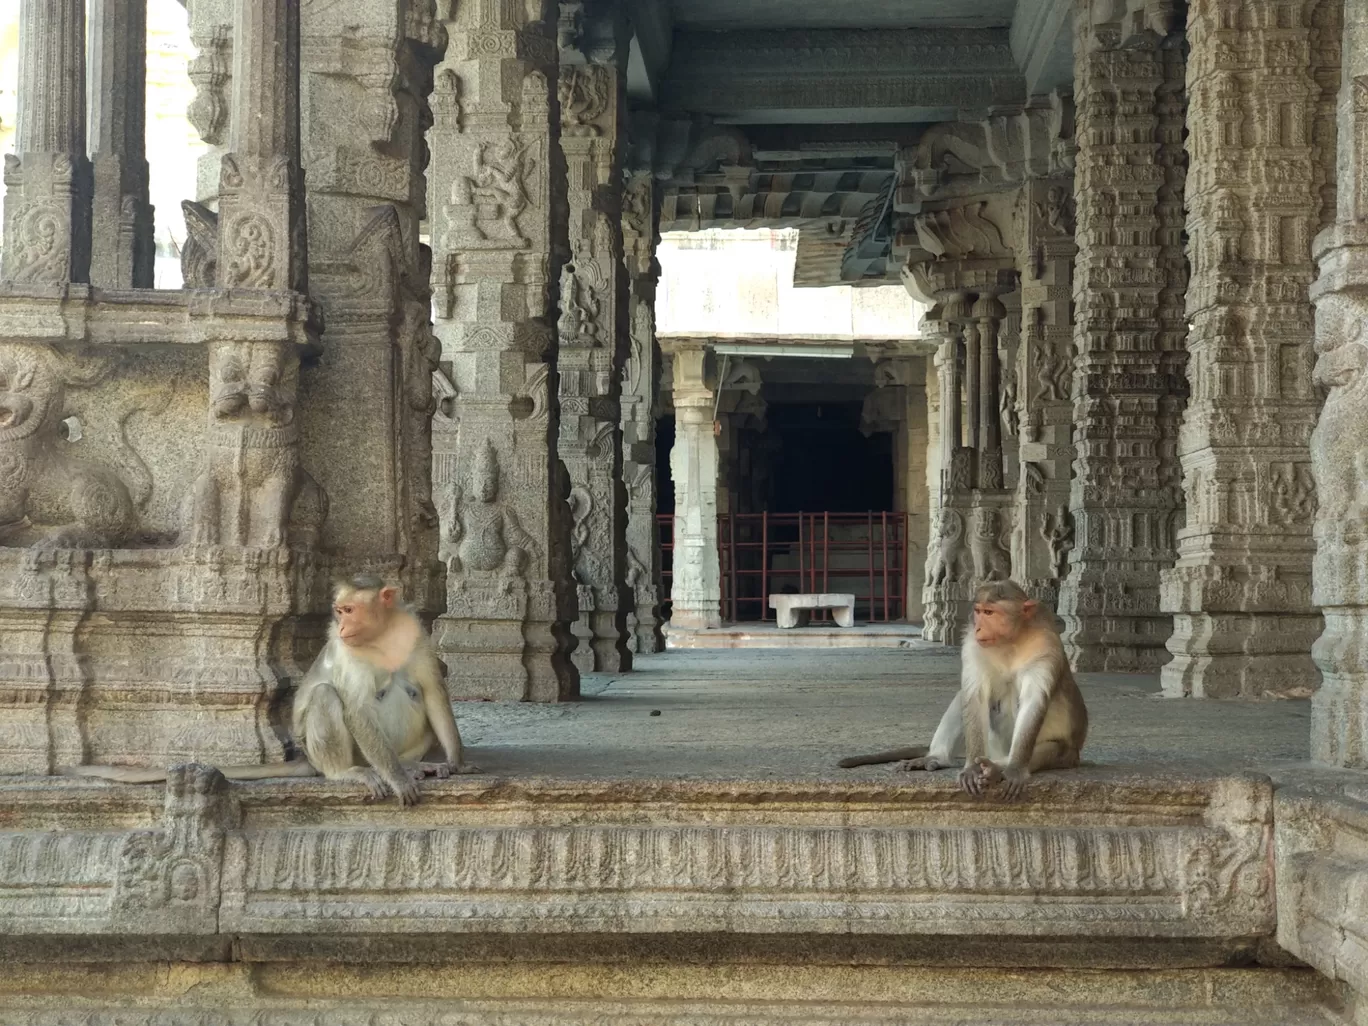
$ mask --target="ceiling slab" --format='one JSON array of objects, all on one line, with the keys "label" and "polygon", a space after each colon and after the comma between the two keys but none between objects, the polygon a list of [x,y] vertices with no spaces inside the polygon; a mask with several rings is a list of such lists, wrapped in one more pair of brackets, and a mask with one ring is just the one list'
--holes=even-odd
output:
[{"label": "ceiling slab", "polygon": [[853,28],[876,29],[930,27],[961,27],[972,28],[1005,27],[1011,23],[1017,0],[670,0],[672,15],[677,26],[690,29],[711,30],[807,28]]},{"label": "ceiling slab", "polygon": [[706,115],[738,123],[828,122],[837,123],[953,119],[954,111],[979,116],[989,108],[1021,103],[1026,99],[1025,81],[1012,56],[1006,28],[984,29],[700,31],[678,31],[662,95],[664,109]]}]

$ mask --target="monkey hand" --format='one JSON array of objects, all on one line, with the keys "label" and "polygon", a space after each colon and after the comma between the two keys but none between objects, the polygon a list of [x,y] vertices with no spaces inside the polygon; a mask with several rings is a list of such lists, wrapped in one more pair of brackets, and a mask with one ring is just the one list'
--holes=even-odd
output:
[{"label": "monkey hand", "polygon": [[1018,801],[1024,794],[1031,775],[1028,767],[1001,766],[987,759],[979,759],[978,764],[981,778],[985,787],[1003,783],[1003,796],[1008,801]]},{"label": "monkey hand", "polygon": [[983,794],[987,786],[981,765],[976,762],[967,762],[958,775],[958,782],[961,789],[966,793],[977,797]]}]

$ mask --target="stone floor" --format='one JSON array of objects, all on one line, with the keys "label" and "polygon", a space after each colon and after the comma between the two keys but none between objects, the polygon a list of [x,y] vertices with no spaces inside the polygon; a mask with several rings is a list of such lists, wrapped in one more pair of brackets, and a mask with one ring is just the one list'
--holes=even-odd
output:
[{"label": "stone floor", "polygon": [[[851,780],[887,776],[889,768],[837,769],[834,762],[843,755],[927,741],[957,684],[958,653],[940,646],[903,649],[676,651],[638,658],[636,671],[622,675],[586,675],[583,701],[555,706],[460,702],[457,715],[475,761],[490,773],[537,776],[758,778]],[[1092,674],[1080,679],[1092,717],[1085,764],[1129,773],[1187,769],[1221,772],[1299,762],[1308,758],[1309,701],[1189,701],[1160,698],[1157,676]]]}]

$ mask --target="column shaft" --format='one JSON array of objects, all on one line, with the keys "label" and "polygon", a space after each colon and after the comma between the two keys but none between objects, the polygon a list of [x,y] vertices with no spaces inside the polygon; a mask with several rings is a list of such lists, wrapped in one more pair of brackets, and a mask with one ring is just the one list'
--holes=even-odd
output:
[{"label": "column shaft", "polygon": [[107,288],[152,288],[154,263],[153,212],[148,199],[148,166],[145,158],[146,0],[89,0],[90,80],[89,128],[93,174],[91,283]]},{"label": "column shaft", "polygon": [[[1315,70],[1338,55],[1313,45],[1327,14],[1335,18],[1340,0],[1311,0],[1291,5],[1273,0],[1198,0],[1189,7],[1187,224],[1192,264],[1188,301],[1191,398],[1179,441],[1186,496],[1187,524],[1178,537],[1178,565],[1163,575],[1162,608],[1176,615],[1162,685],[1167,695],[1223,698],[1303,694],[1320,683],[1309,650],[1323,623],[1311,602],[1312,522],[1316,502],[1308,446],[1320,403],[1312,385],[1311,238],[1329,216],[1320,196],[1335,158],[1317,147],[1315,133],[1321,94]],[[1276,178],[1258,171],[1278,167]]]},{"label": "column shaft", "polygon": [[676,417],[676,440],[671,455],[671,471],[675,492],[675,505],[670,628],[692,630],[719,628],[721,591],[717,517],[717,446],[713,428],[713,392],[705,381],[706,350],[699,348],[678,348],[673,355],[674,375],[673,400]]},{"label": "column shaft", "polygon": [[91,235],[90,216],[91,172],[86,153],[85,70],[85,0],[20,0],[19,64],[15,153],[6,158],[4,175],[6,184],[4,246],[0,278],[15,282],[55,285],[89,280]]}]

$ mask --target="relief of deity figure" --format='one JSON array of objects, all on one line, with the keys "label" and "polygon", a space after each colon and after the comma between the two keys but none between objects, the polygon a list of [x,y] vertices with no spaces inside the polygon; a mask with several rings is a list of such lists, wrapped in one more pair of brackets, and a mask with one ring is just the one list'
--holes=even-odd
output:
[{"label": "relief of deity figure", "polygon": [[528,560],[540,552],[536,542],[522,527],[515,512],[500,499],[500,474],[497,456],[491,442],[487,439],[477,451],[471,476],[471,488],[475,495],[474,501],[468,501],[459,483],[452,485],[441,554],[453,576],[468,573],[497,573],[503,576],[523,576]]}]

